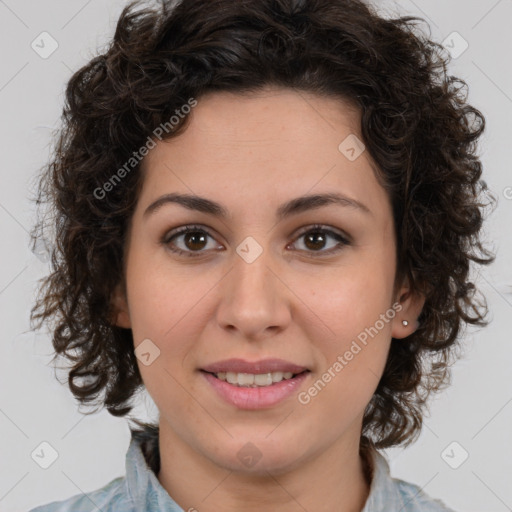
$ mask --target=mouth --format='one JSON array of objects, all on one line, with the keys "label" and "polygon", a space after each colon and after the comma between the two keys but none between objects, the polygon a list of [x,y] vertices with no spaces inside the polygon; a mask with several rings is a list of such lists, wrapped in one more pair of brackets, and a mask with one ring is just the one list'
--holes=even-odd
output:
[{"label": "mouth", "polygon": [[261,373],[256,374],[250,373],[222,372],[208,372],[202,369],[201,371],[209,374],[221,381],[223,381],[237,387],[247,387],[251,388],[266,387],[272,386],[281,382],[291,380],[311,371],[307,369],[297,373],[277,371],[273,372]]},{"label": "mouth", "polygon": [[209,387],[221,400],[239,409],[253,410],[260,409],[266,409],[276,406],[299,391],[309,377],[310,369],[282,359],[266,359],[252,362],[241,359],[230,359],[210,364],[199,369]]}]

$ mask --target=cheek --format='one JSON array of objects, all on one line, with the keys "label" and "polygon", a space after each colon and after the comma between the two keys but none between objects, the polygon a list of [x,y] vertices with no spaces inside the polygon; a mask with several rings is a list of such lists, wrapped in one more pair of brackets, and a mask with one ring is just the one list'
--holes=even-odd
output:
[{"label": "cheek", "polygon": [[302,282],[303,288],[298,292],[308,297],[307,305],[321,321],[308,324],[308,338],[314,341],[321,358],[319,371],[322,381],[316,387],[320,390],[324,400],[354,407],[364,407],[373,394],[384,368],[391,341],[392,321],[397,311],[390,305],[394,276],[394,268],[388,262],[394,260],[370,255],[366,258],[360,258],[352,264],[337,268],[328,276]]},{"label": "cheek", "polygon": [[[392,294],[394,274],[394,269],[377,258],[359,258],[359,262],[335,268],[328,274],[324,272],[310,278],[296,281],[295,287],[298,295],[307,296],[307,304],[322,322],[327,338],[332,346],[344,343],[348,340],[355,339],[360,333],[374,325],[381,315],[386,313],[391,307],[390,301]],[[391,334],[391,325],[388,321],[383,327],[379,321],[379,330],[386,336]]]},{"label": "cheek", "polygon": [[146,337],[162,341],[172,339],[190,323],[189,314],[197,315],[201,308],[201,300],[207,294],[209,289],[215,284],[213,278],[206,273],[200,276],[192,267],[180,267],[170,263],[170,259],[163,251],[145,252],[141,250],[133,252],[128,263],[127,273],[128,277],[127,290],[130,309],[130,315],[135,342]]},{"label": "cheek", "polygon": [[361,294],[356,302],[350,291],[359,290],[358,285],[345,287],[346,296],[342,291],[333,295],[332,301],[325,305],[322,316],[325,322],[336,335],[323,336],[310,332],[311,339],[316,340],[315,344],[320,363],[312,383],[299,398],[299,402],[307,407],[311,407],[310,418],[316,418],[313,423],[324,422],[327,428],[331,429],[333,435],[340,429],[346,428],[361,415],[374,394],[386,363],[391,341],[392,320],[395,312],[383,298],[387,296],[383,293],[380,299],[372,295]]}]

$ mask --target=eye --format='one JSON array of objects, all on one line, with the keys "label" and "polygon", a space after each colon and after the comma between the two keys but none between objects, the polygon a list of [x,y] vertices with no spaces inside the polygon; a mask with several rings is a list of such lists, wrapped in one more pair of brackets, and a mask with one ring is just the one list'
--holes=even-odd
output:
[{"label": "eye", "polygon": [[[304,250],[308,252],[321,253],[321,255],[329,255],[337,252],[343,249],[343,247],[351,244],[347,237],[339,233],[320,225],[314,225],[316,226],[309,227],[302,231],[298,236],[297,240],[304,240],[304,246],[307,248],[298,250]],[[323,250],[325,247],[329,238],[338,241],[327,250]]]},{"label": "eye", "polygon": [[[199,226],[195,226],[191,225],[180,228],[167,234],[163,237],[162,242],[170,250],[175,253],[189,257],[195,257],[205,253],[208,245],[208,238],[214,239],[207,230]],[[309,252],[324,254],[332,254],[342,250],[344,246],[351,244],[348,238],[339,233],[320,225],[316,225],[307,228],[298,235],[297,240],[304,239],[304,249],[298,250]],[[323,250],[327,244],[329,238],[338,242],[327,250]],[[179,247],[177,241],[182,238],[183,246]],[[215,248],[215,244],[212,244],[211,250]]]},{"label": "eye", "polygon": [[[181,255],[192,257],[197,255],[193,253],[202,253],[208,238],[213,238],[206,230],[198,226],[185,226],[164,236],[162,243],[167,246],[168,246],[171,251]],[[178,248],[173,240],[183,238],[183,242],[185,245],[184,249]],[[198,257],[201,254],[197,254]]]}]

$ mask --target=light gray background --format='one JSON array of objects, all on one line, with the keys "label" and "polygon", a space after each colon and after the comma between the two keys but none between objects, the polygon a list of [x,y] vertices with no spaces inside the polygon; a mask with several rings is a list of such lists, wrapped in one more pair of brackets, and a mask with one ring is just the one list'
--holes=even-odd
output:
[{"label": "light gray background", "polygon": [[[125,472],[124,459],[130,436],[126,420],[112,417],[105,411],[88,417],[81,414],[67,386],[64,372],[57,373],[64,384],[59,384],[50,365],[51,347],[48,334],[29,332],[28,314],[34,299],[36,281],[46,273],[49,267],[29,251],[28,232],[34,220],[33,208],[28,198],[34,174],[49,157],[51,130],[59,125],[65,83],[110,37],[124,1],[77,0],[59,1],[0,0],[1,69],[0,74],[1,143],[2,147],[0,201],[1,254],[0,277],[0,307],[2,334],[0,369],[0,510],[17,511],[99,488]],[[510,166],[512,99],[511,34],[512,0],[467,1],[404,0],[379,2],[385,13],[400,12],[422,16],[430,22],[433,37],[440,42],[456,30],[469,44],[469,48],[451,63],[451,72],[470,84],[470,101],[486,115],[488,126],[480,148],[484,164],[485,179],[500,201],[488,224],[488,239],[494,242],[498,261],[482,272],[479,283],[488,300],[492,322],[487,329],[468,332],[466,356],[453,367],[453,386],[433,401],[420,439],[410,448],[387,450],[393,475],[415,483],[459,512],[502,512],[512,509],[512,403],[510,318],[512,314],[512,237],[512,177]],[[36,464],[30,454],[44,441],[48,441],[60,456],[46,471]],[[43,30],[49,32],[60,46],[51,56],[44,60],[30,46]],[[448,451],[450,461],[458,461],[464,448],[470,456],[458,469],[452,469],[440,454],[455,440],[460,446]],[[151,417],[156,411],[151,401],[141,401],[137,413]]]}]

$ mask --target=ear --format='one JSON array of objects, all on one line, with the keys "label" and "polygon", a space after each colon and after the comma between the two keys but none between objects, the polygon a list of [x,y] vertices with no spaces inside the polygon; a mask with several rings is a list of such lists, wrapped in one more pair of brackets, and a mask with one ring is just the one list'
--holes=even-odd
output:
[{"label": "ear", "polygon": [[113,311],[112,324],[122,328],[131,329],[131,323],[126,293],[121,284],[118,284],[115,289],[112,295],[112,307]]},{"label": "ear", "polygon": [[[425,296],[418,292],[413,292],[410,287],[408,278],[406,277],[394,300],[400,304],[401,309],[397,308],[397,313],[392,321],[392,337],[399,339],[405,338],[415,332],[419,326],[418,322],[418,318],[423,308],[425,301]],[[404,319],[408,325],[403,324]]]}]

